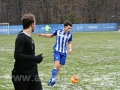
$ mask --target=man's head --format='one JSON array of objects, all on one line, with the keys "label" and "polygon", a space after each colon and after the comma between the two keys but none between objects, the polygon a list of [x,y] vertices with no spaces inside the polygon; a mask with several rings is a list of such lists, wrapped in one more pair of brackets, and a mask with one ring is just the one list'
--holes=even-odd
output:
[{"label": "man's head", "polygon": [[69,22],[65,22],[64,25],[64,30],[65,32],[69,32],[71,30],[72,26],[73,25]]},{"label": "man's head", "polygon": [[32,14],[26,14],[24,15],[23,16],[21,20],[23,25],[23,29],[26,29],[31,28],[33,33],[35,28],[35,22],[36,24],[35,20],[35,16]]}]

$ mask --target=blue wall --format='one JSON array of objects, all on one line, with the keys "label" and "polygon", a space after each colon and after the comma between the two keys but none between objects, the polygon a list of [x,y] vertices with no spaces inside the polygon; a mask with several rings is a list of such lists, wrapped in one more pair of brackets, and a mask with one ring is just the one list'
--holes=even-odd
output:
[{"label": "blue wall", "polygon": [[118,26],[117,23],[101,23],[99,24],[75,24],[72,30],[74,31],[72,32],[76,31],[74,32],[94,32],[107,31],[117,31],[118,30]]},{"label": "blue wall", "polygon": [[[70,31],[75,32],[93,32],[108,31],[117,31],[118,30],[118,26],[117,23],[98,23],[96,24],[73,24],[72,30]],[[10,26],[9,29],[9,33],[12,34],[16,34],[20,31],[22,30],[22,25],[13,25],[15,26]],[[45,29],[44,28],[46,24],[38,24],[40,25],[36,25],[35,32],[33,32],[37,34],[38,33],[45,33]],[[51,34],[54,30],[59,29],[64,27],[64,25],[62,24],[47,24],[51,27],[50,32]],[[4,34],[1,30],[0,31],[0,34]],[[0,29],[1,29],[4,28],[0,26]]]}]

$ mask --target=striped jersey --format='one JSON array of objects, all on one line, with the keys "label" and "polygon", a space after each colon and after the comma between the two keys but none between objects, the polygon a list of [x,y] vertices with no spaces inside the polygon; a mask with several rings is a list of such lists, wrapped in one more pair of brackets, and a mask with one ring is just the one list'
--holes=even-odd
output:
[{"label": "striped jersey", "polygon": [[55,30],[53,33],[54,36],[56,36],[56,42],[53,48],[54,50],[62,53],[67,53],[67,46],[68,42],[71,42],[72,40],[72,33],[70,32],[67,33],[62,30],[64,29],[57,29],[59,30]]}]

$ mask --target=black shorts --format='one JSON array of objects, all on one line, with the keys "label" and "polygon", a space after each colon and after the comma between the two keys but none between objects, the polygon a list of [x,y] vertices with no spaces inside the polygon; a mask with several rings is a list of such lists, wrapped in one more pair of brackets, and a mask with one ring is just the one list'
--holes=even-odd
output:
[{"label": "black shorts", "polygon": [[14,87],[15,90],[43,90],[42,87],[41,81],[37,71],[32,72],[34,71],[27,71],[29,72],[25,71],[26,72],[17,71],[13,70],[12,73],[12,80]]}]

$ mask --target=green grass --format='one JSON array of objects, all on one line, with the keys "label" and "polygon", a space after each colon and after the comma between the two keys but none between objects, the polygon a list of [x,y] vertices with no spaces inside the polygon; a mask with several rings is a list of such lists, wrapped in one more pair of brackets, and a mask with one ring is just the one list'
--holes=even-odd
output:
[{"label": "green grass", "polygon": [[[54,63],[53,62],[53,51],[52,49],[55,41],[55,37],[51,38],[39,37],[35,34],[32,35],[34,41],[36,45],[36,55],[42,53],[45,58],[44,58],[43,62],[38,65],[39,70],[39,74],[43,85],[44,90],[120,90],[120,33],[118,32],[96,32],[90,33],[85,32],[83,33],[73,33],[73,40],[72,42],[73,50],[72,54],[67,56],[67,59],[66,64],[61,70],[59,74],[56,79],[57,83],[54,87],[49,87],[47,86],[47,82],[51,76],[51,71],[53,67]],[[14,52],[14,45],[15,39],[17,35],[1,35],[0,38],[0,90],[14,90],[13,85],[11,81],[11,72],[13,68],[14,62],[13,54]],[[80,80],[77,84],[72,84],[70,81],[70,76],[73,75],[78,75]]]}]

